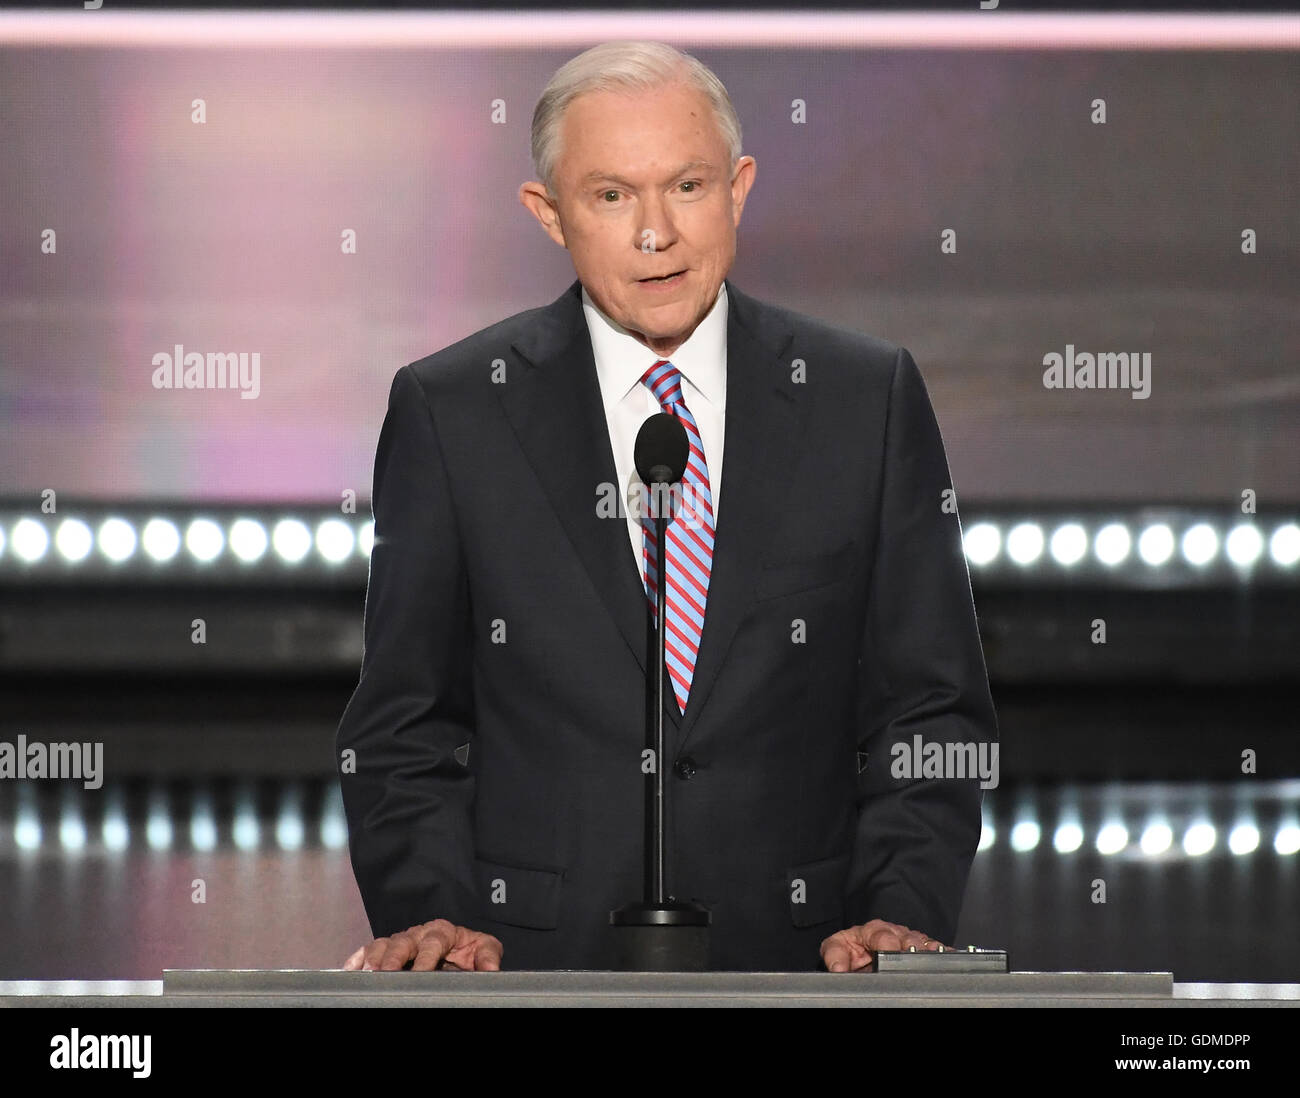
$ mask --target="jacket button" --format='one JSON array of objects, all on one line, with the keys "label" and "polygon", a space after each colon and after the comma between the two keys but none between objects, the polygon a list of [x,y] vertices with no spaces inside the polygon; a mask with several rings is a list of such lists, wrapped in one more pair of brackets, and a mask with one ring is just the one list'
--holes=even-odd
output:
[{"label": "jacket button", "polygon": [[697,769],[695,761],[689,755],[677,760],[674,766],[674,772],[681,779],[688,780],[694,776]]}]

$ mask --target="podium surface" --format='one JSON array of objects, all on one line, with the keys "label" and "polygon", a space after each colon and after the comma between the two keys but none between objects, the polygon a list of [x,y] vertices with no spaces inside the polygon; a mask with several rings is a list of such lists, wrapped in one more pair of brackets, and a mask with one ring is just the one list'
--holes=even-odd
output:
[{"label": "podium surface", "polygon": [[1170,972],[850,973],[723,972],[663,973],[589,971],[411,972],[350,972],[331,970],[166,970],[162,981],[123,982],[23,981],[0,983],[0,1004],[33,1006],[262,1007],[613,1007],[690,1006],[715,1007],[1147,1007],[1160,1008],[1300,1006],[1300,984],[1231,984],[1175,983]]}]

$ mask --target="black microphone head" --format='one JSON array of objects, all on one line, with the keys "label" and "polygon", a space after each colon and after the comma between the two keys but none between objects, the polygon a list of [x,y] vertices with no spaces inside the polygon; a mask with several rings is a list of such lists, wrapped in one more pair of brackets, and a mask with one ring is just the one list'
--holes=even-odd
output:
[{"label": "black microphone head", "polygon": [[690,445],[686,430],[678,418],[668,413],[659,413],[646,419],[639,430],[634,447],[634,464],[644,484],[664,483],[675,484],[680,481],[686,470],[689,461]]}]

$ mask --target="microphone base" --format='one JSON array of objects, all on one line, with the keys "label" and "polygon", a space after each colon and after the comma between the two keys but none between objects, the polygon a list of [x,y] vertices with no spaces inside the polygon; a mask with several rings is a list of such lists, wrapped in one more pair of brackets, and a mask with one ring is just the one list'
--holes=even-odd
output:
[{"label": "microphone base", "polygon": [[671,900],[661,903],[632,902],[610,912],[610,924],[614,928],[617,970],[659,972],[708,971],[710,911],[695,902]]}]

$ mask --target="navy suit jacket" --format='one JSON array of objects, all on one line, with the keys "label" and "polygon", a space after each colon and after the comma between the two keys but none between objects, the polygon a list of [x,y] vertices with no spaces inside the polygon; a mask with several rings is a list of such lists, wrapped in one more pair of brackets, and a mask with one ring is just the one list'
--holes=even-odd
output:
[{"label": "navy suit jacket", "polygon": [[[645,661],[648,606],[623,519],[600,509],[617,477],[577,280],[550,305],[515,315],[397,372],[378,446],[372,500],[375,522],[360,680],[337,731],[353,868],[376,937],[439,917],[496,935],[504,944],[503,969],[614,968],[609,910],[641,896]],[[943,501],[951,483],[941,437],[922,379],[907,349],[750,298],[729,282],[724,485],[700,652],[685,714],[666,696],[669,892],[712,909],[711,967],[722,970],[816,971],[825,936],[871,918],[890,919],[951,943],[981,824],[979,779],[893,778],[892,744],[995,741],[997,734],[957,516]]]}]

